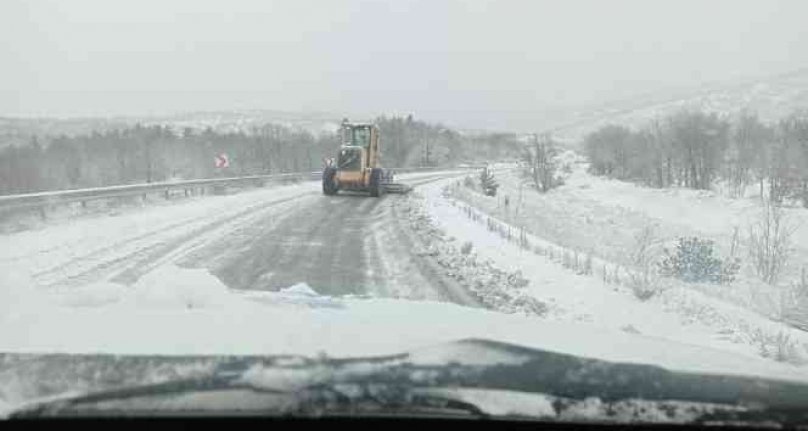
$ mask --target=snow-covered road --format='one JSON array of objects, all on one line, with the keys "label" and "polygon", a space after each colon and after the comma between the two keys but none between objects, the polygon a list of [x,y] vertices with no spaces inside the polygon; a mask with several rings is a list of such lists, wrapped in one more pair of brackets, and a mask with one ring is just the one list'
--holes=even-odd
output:
[{"label": "snow-covered road", "polygon": [[[373,199],[357,194],[343,193],[335,197],[322,196],[318,182],[255,190],[228,196],[212,196],[167,206],[148,207],[121,215],[85,217],[41,229],[2,236],[0,252],[0,271],[8,284],[26,284],[51,291],[64,292],[88,289],[99,291],[106,285],[131,286],[149,272],[167,264],[176,264],[182,267],[208,269],[231,289],[274,290],[305,282],[319,293],[328,295],[367,294],[379,296],[468,302],[443,285],[440,277],[423,276],[421,260],[409,253],[411,239],[395,215],[395,203],[401,196],[391,195],[383,199]],[[422,173],[402,176],[405,182],[416,185],[444,178],[452,173]]]}]

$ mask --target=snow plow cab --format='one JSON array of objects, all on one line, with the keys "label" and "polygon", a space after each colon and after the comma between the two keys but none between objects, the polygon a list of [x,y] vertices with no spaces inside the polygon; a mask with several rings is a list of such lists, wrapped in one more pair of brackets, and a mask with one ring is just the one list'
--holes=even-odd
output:
[{"label": "snow plow cab", "polygon": [[366,192],[375,197],[379,197],[386,193],[405,193],[410,191],[410,187],[403,184],[393,183],[393,172],[381,167],[381,159],[378,127],[371,123],[351,123],[347,119],[342,122],[340,133],[341,143],[337,157],[328,161],[323,173],[322,181],[323,193],[327,195],[334,195],[340,190]]}]

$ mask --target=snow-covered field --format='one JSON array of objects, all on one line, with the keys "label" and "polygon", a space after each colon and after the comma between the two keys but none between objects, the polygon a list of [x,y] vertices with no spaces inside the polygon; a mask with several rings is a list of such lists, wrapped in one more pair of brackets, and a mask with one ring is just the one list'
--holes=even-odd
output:
[{"label": "snow-covered field", "polygon": [[[578,165],[564,186],[542,195],[522,185],[516,174],[500,174],[498,197],[486,197],[454,182],[448,192],[454,198],[447,201],[437,198],[443,191],[438,184],[428,186],[431,212],[447,232],[454,236],[474,238],[475,249],[504,269],[519,268],[531,282],[530,288],[537,299],[555,304],[555,319],[593,322],[598,325],[753,355],[775,356],[783,352],[793,362],[804,363],[808,355],[808,333],[772,320],[779,290],[760,283],[747,271],[741,274],[738,281],[728,286],[684,283],[660,279],[668,288],[654,299],[645,302],[637,300],[628,289],[612,281],[614,270],[626,276],[636,235],[646,226],[653,226],[662,240],[694,235],[715,240],[720,250],[726,250],[733,226],[745,227],[759,212],[759,204],[754,199],[729,200],[712,193],[678,190],[655,190],[590,176]],[[795,234],[795,251],[788,274],[793,282],[800,264],[808,265],[808,210],[788,209],[790,219],[800,227]],[[510,226],[513,239],[524,226],[530,247],[520,247],[518,241],[504,239],[500,233],[488,231],[487,224],[491,217],[501,226]],[[578,251],[581,261],[592,255],[592,272],[588,276],[564,267],[562,257]]]}]

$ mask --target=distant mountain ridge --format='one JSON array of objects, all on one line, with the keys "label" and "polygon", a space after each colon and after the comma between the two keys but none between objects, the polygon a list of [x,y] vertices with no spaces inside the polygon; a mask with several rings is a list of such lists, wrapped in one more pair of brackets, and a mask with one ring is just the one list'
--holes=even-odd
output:
[{"label": "distant mountain ridge", "polygon": [[[745,109],[755,112],[765,121],[775,121],[799,109],[808,109],[808,67],[785,74],[725,83],[711,83],[695,88],[655,93],[581,108],[563,113],[550,110],[535,114],[537,118],[551,119],[545,130],[561,141],[579,142],[586,134],[606,124],[620,124],[632,127],[641,127],[656,118],[662,118],[682,109],[697,109],[731,115]],[[292,112],[276,110],[223,110],[219,111],[196,111],[164,115],[97,117],[0,117],[0,148],[10,145],[25,145],[35,135],[41,138],[46,136],[87,134],[96,131],[100,132],[132,126],[137,123],[148,125],[167,125],[180,132],[186,128],[200,131],[209,127],[220,133],[250,131],[265,124],[275,124],[306,131],[316,135],[335,131],[346,114],[330,112]],[[478,127],[451,127],[457,131],[470,136],[501,131],[486,127],[487,123],[481,121]],[[348,115],[352,120],[370,120],[373,116],[359,117]],[[445,124],[452,125],[451,112],[446,112]],[[464,124],[474,124],[466,120]]]},{"label": "distant mountain ridge", "polygon": [[587,133],[606,124],[619,124],[631,127],[641,127],[656,118],[662,118],[683,109],[696,109],[728,115],[735,115],[744,110],[755,112],[765,121],[776,121],[799,109],[808,109],[808,68],[804,68],[789,73],[739,82],[722,84],[712,84],[687,92],[666,96],[649,96],[605,104],[595,109],[583,111],[573,116],[573,120],[550,129],[550,131],[566,140],[579,140]]}]

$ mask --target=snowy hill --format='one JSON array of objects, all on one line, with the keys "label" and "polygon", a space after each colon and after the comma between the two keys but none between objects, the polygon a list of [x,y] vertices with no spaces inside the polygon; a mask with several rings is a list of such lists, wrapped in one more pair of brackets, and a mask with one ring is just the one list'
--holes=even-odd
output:
[{"label": "snowy hill", "polygon": [[119,129],[133,126],[138,123],[145,125],[167,125],[179,132],[186,128],[201,131],[209,127],[216,132],[223,133],[251,132],[254,128],[269,124],[281,125],[293,129],[304,130],[316,135],[336,131],[342,118],[339,114],[321,113],[304,113],[262,110],[250,111],[213,111],[209,112],[199,111],[168,115],[104,117],[0,117],[0,148],[10,145],[26,145],[34,135],[41,139],[46,136],[54,136],[63,135],[72,136]]},{"label": "snowy hill", "polygon": [[303,113],[262,110],[249,110],[247,111],[227,111],[193,112],[157,117],[134,118],[135,121],[145,124],[168,125],[177,130],[181,130],[187,127],[196,130],[203,130],[209,127],[219,133],[234,132],[243,132],[248,133],[254,128],[260,127],[266,124],[274,124],[296,129],[304,130],[316,135],[337,130],[341,119],[339,114],[323,113]]},{"label": "snowy hill", "polygon": [[662,94],[657,94],[610,103],[591,110],[580,110],[572,116],[572,120],[554,128],[554,133],[564,140],[578,140],[591,131],[606,124],[620,124],[632,127],[641,127],[656,118],[662,118],[683,109],[695,109],[722,114],[734,115],[743,110],[757,112],[761,118],[767,121],[775,121],[799,109],[808,109],[808,69],[801,69],[792,73],[745,81],[706,85],[696,89]]}]

